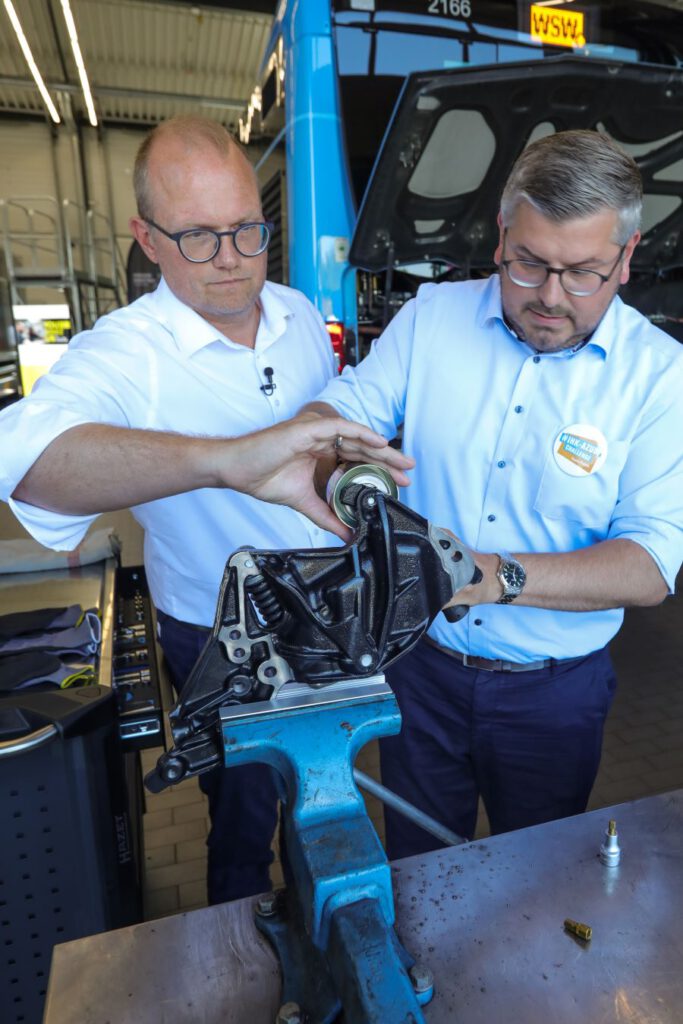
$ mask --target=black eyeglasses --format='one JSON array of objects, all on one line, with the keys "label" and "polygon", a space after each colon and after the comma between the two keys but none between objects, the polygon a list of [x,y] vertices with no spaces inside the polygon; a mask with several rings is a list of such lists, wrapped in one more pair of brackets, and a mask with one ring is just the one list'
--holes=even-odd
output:
[{"label": "black eyeglasses", "polygon": [[146,222],[176,243],[182,256],[190,262],[201,263],[209,261],[215,257],[220,248],[222,237],[230,236],[237,252],[246,257],[254,257],[264,252],[268,245],[274,226],[273,221],[241,223],[236,229],[217,232],[209,229],[193,228],[171,233],[147,217]]},{"label": "black eyeglasses", "polygon": [[626,245],[622,245],[610,272],[606,275],[593,270],[569,268],[555,268],[536,261],[521,259],[502,260],[501,263],[513,283],[523,288],[539,288],[545,284],[550,274],[557,274],[561,285],[568,294],[578,297],[586,297],[596,294],[599,290],[612,276],[622,258]]}]

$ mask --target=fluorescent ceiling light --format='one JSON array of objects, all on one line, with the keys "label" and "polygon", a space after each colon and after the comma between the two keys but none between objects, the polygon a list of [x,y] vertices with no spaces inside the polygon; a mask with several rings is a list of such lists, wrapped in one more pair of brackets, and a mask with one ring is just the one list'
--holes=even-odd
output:
[{"label": "fluorescent ceiling light", "polygon": [[55,124],[59,124],[62,120],[50,96],[34,59],[29,45],[11,0],[4,0],[4,5],[18,40],[27,63],[42,97]]},{"label": "fluorescent ceiling light", "polygon": [[80,80],[91,126],[97,126],[98,122],[87,75],[78,39],[75,23],[71,10],[69,0],[60,0],[69,35],[70,41]]}]

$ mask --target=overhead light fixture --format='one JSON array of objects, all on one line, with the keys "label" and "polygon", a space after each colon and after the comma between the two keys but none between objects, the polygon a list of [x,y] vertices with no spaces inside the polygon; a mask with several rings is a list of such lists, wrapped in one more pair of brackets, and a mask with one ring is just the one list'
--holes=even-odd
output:
[{"label": "overhead light fixture", "polygon": [[59,125],[61,118],[49,93],[35,61],[13,4],[10,0],[4,0],[4,5],[29,68],[54,123]]},{"label": "overhead light fixture", "polygon": [[70,6],[69,0],[60,0],[69,35],[71,46],[78,72],[90,123],[93,127],[97,126],[98,121],[82,54],[80,47],[75,23]]}]

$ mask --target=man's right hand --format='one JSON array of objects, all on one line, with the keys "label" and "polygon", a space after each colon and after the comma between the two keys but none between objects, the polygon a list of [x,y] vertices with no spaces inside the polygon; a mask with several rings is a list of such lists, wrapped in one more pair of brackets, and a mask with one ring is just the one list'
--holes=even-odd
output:
[{"label": "man's right hand", "polygon": [[320,416],[315,413],[302,413],[297,417],[260,432],[235,439],[234,444],[241,449],[240,468],[236,470],[233,451],[228,452],[224,484],[270,502],[292,506],[321,527],[348,541],[352,535],[318,494],[315,487],[315,473],[318,463],[338,454],[349,462],[370,462],[383,465],[401,487],[410,483],[405,471],[414,466],[414,460],[390,446],[384,438],[363,425],[338,417]]}]

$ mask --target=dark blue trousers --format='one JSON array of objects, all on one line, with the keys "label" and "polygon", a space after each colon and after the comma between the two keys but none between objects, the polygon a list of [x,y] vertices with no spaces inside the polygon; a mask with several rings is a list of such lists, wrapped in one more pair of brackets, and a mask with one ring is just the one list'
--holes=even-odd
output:
[{"label": "dark blue trousers", "polygon": [[[617,683],[606,648],[579,660],[555,663],[547,669],[519,673],[482,671],[467,667],[423,641],[386,671],[387,679],[397,697],[404,722],[400,735],[380,740],[381,779],[386,786],[463,837],[472,838],[475,828],[479,795],[484,802],[493,835],[584,812],[599,767],[604,725]],[[421,853],[444,845],[389,808],[385,808],[387,851],[390,860]]]},{"label": "dark blue trousers", "polygon": [[[207,842],[207,894],[210,905],[266,892],[271,889],[269,869],[273,859],[271,845],[277,822],[277,789],[271,768],[264,764],[255,764],[216,769],[199,776],[199,785],[208,798],[211,826]],[[203,648],[210,631],[183,623],[158,610],[159,638],[176,692],[180,693],[192,668]]]}]

